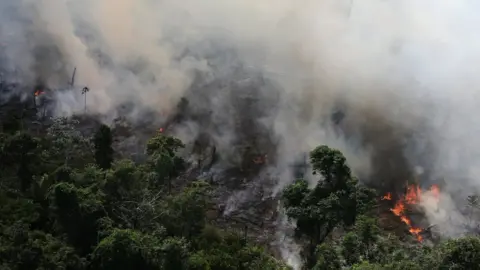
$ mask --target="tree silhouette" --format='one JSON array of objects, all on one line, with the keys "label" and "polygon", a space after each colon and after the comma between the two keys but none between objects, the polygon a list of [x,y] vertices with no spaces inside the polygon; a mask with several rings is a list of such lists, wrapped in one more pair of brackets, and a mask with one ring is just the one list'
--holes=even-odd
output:
[{"label": "tree silhouette", "polygon": [[91,90],[87,87],[84,87],[82,90],[82,95],[84,95],[84,106],[85,106],[84,108],[86,114],[86,103],[87,93]]},{"label": "tree silhouette", "polygon": [[147,144],[147,153],[149,162],[155,171],[157,175],[158,183],[164,183],[165,179],[168,183],[168,188],[170,193],[172,184],[171,182],[172,178],[177,177],[184,168],[184,160],[175,154],[181,149],[185,146],[179,139],[161,134],[158,135],[150,139]]},{"label": "tree silhouette", "polygon": [[[319,174],[323,177],[318,182],[315,188],[309,190],[307,181],[303,180],[298,180],[293,184],[287,187],[284,191],[283,197],[288,217],[296,220],[296,227],[298,236],[305,236],[309,239],[309,243],[304,251],[306,260],[306,265],[309,269],[315,265],[315,252],[317,245],[321,244],[334,228],[341,224],[349,226],[355,223],[357,213],[357,181],[351,174],[350,168],[346,165],[346,159],[340,151],[324,146],[319,146],[310,153],[310,160],[315,174]],[[365,199],[371,200],[370,196]]]},{"label": "tree silhouette", "polygon": [[96,164],[103,169],[109,169],[113,161],[113,157],[112,138],[111,130],[107,125],[102,125],[96,133],[94,137],[95,157]]},{"label": "tree silhouette", "polygon": [[21,191],[25,191],[31,186],[33,174],[31,168],[36,157],[35,151],[38,146],[38,141],[34,138],[28,134],[24,133],[16,133],[15,135],[6,140],[3,146],[2,156],[1,160],[4,166],[12,166],[16,167],[17,171],[17,176],[20,181],[20,187]]}]

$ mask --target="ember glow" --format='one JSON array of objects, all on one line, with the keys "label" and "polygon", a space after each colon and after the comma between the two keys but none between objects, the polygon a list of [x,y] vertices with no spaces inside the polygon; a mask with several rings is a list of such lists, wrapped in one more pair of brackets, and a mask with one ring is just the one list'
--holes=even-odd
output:
[{"label": "ember glow", "polygon": [[44,93],[44,91],[38,90],[36,91],[35,91],[34,95],[37,96],[38,96]]},{"label": "ember glow", "polygon": [[392,195],[389,191],[385,196],[382,197],[382,200],[392,200]]},{"label": "ember glow", "polygon": [[[407,189],[406,195],[401,197],[390,210],[393,214],[399,217],[401,221],[409,227],[409,232],[416,237],[419,242],[423,242],[423,237],[420,235],[423,229],[412,226],[412,222],[406,213],[407,209],[419,204],[424,193],[421,188],[417,185],[409,185]],[[440,190],[437,185],[433,185],[429,191],[435,199],[438,204],[439,199]],[[392,200],[392,193],[388,193],[382,197],[382,200]]]},{"label": "ember glow", "polygon": [[267,155],[263,155],[265,156],[258,156],[253,159],[253,162],[256,164],[263,164],[267,162]]},{"label": "ember glow", "polygon": [[408,204],[418,204],[420,200],[422,191],[421,190],[419,186],[411,185],[407,188],[407,193],[405,197],[405,202]]}]

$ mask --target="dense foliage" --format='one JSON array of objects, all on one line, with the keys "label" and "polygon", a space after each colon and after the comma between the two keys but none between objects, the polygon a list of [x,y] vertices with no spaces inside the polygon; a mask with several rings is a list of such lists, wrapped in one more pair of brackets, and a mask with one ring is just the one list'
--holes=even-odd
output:
[{"label": "dense foliage", "polygon": [[[367,270],[406,270],[437,269],[441,270],[454,269],[480,269],[480,237],[466,237],[454,240],[445,241],[433,247],[418,243],[413,237],[402,239],[380,228],[375,213],[368,210],[374,208],[375,202],[375,192],[362,185],[353,177],[342,153],[326,146],[319,146],[311,152],[311,163],[315,174],[321,176],[315,187],[310,188],[306,180],[298,180],[284,190],[283,199],[289,218],[295,220],[299,240],[303,240],[304,246],[304,269],[344,269]],[[343,231],[334,237],[333,232],[337,229]]]},{"label": "dense foliage", "polygon": [[[20,131],[20,125],[4,129],[5,133],[0,133],[0,269],[115,269],[218,270],[241,269],[250,270],[289,269],[263,249],[236,233],[214,227],[206,212],[214,207],[211,194],[212,188],[205,180],[181,181],[186,162],[176,154],[184,145],[178,139],[159,133],[145,145],[146,160],[141,165],[127,159],[114,159],[112,132],[107,126],[101,126],[90,139],[76,129],[76,121],[58,117],[42,136]],[[296,223],[296,235],[303,248],[304,269],[378,269],[401,270],[432,269],[480,269],[480,237],[467,237],[443,242],[433,247],[417,243],[414,239],[403,239],[382,229],[374,212],[377,195],[374,191],[360,184],[353,176],[342,153],[326,146],[319,146],[311,152],[310,161],[315,175],[320,177],[314,187],[301,178],[285,188],[281,200],[288,216]]]},{"label": "dense foliage", "polygon": [[0,134],[0,269],[116,269],[169,269],[173,270],[190,269],[206,270],[241,269],[287,269],[282,263],[275,259],[262,248],[251,243],[235,233],[219,229],[209,224],[206,212],[212,208],[211,187],[206,182],[199,180],[183,184],[172,190],[172,184],[184,170],[184,161],[175,153],[184,146],[178,139],[160,134],[151,138],[145,147],[148,157],[144,164],[136,164],[130,160],[114,160],[112,145],[112,133],[108,126],[101,126],[95,135],[89,139],[76,130],[76,121],[58,117],[43,136],[38,136],[12,129],[7,133]]}]

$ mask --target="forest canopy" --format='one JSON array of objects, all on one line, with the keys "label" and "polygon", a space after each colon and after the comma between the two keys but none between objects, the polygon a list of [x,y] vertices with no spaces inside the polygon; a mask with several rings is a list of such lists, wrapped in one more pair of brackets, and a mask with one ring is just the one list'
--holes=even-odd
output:
[{"label": "forest canopy", "polygon": [[[44,134],[38,135],[18,129],[6,130],[0,136],[0,230],[0,269],[201,269],[205,270],[254,269],[291,269],[274,254],[269,247],[261,245],[234,230],[218,227],[207,212],[217,207],[212,199],[213,187],[208,180],[182,181],[182,174],[186,168],[185,160],[176,153],[185,145],[178,139],[159,132],[145,144],[146,158],[142,163],[114,156],[112,132],[108,126],[102,125],[91,138],[78,131],[74,119],[57,118],[48,128]],[[396,235],[381,227],[375,210],[378,195],[375,191],[363,185],[353,176],[346,159],[340,151],[323,145],[311,150],[310,163],[319,181],[313,187],[304,179],[297,179],[282,192],[281,201],[287,215],[296,226],[296,237],[302,248],[303,269],[480,269],[480,237],[474,236],[445,241],[433,246],[420,243],[410,234]]]}]

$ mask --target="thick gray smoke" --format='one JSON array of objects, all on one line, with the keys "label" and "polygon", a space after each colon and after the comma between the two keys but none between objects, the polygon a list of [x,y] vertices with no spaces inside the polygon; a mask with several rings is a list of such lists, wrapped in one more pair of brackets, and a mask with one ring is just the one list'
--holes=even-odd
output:
[{"label": "thick gray smoke", "polygon": [[[477,119],[479,110],[478,48],[480,37],[476,30],[480,4],[469,0],[387,1],[324,0],[320,1],[192,0],[2,0],[0,4],[0,56],[2,76],[31,85],[41,83],[53,88],[62,88],[69,82],[73,68],[77,68],[75,87],[87,86],[92,90],[87,94],[88,113],[117,114],[116,107],[127,102],[157,112],[161,122],[174,112],[182,97],[187,97],[192,109],[210,120],[204,122],[194,117],[175,132],[188,143],[202,133],[209,133],[219,148],[219,153],[233,154],[232,143],[239,140],[251,128],[263,136],[267,143],[259,141],[274,158],[268,172],[276,176],[277,184],[274,193],[292,180],[289,164],[302,154],[320,144],[328,144],[343,151],[354,171],[362,180],[385,190],[397,190],[417,173],[425,186],[441,179],[446,183],[442,188],[450,203],[445,208],[461,216],[459,200],[447,194],[465,194],[478,191],[479,186],[480,144],[476,138],[480,126]],[[58,94],[58,98],[66,100],[57,113],[81,113],[84,101],[77,91]],[[460,225],[446,222],[442,225],[451,237],[464,231]],[[330,118],[336,110],[345,116],[335,122]],[[131,117],[141,117],[137,110],[132,110]]]}]

